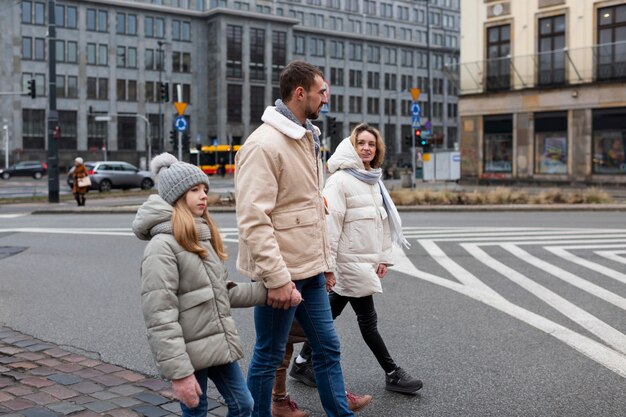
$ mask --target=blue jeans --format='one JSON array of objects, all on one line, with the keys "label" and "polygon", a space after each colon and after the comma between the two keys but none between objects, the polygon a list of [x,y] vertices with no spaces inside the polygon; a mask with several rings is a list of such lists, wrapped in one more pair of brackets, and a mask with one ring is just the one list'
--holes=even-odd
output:
[{"label": "blue jeans", "polygon": [[245,379],[237,362],[233,362],[228,364],[216,366],[200,370],[195,372],[195,376],[201,388],[202,392],[199,404],[196,408],[191,409],[187,407],[181,402],[182,417],[207,417],[208,403],[206,394],[208,379],[211,379],[227,404],[228,410],[227,417],[247,417],[251,416],[253,408],[253,399],[246,385]]},{"label": "blue jeans", "polygon": [[295,281],[297,289],[302,293],[303,302],[297,307],[286,310],[273,308],[269,306],[255,307],[254,315],[256,334],[256,342],[248,373],[248,386],[254,399],[253,417],[271,417],[272,389],[276,369],[282,364],[290,327],[295,316],[307,336],[312,349],[312,358],[320,399],[327,416],[332,417],[355,416],[348,408],[342,371],[340,364],[340,345],[334,326],[328,296],[325,287],[325,279],[323,273],[311,278]]}]

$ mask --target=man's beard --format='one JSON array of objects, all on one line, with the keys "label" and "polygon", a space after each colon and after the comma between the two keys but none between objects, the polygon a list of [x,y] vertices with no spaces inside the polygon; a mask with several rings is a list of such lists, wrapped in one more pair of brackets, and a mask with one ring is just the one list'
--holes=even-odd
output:
[{"label": "man's beard", "polygon": [[307,119],[311,120],[315,120],[319,117],[320,111],[321,108],[317,108],[319,109],[313,110],[307,109],[307,111],[305,115]]}]

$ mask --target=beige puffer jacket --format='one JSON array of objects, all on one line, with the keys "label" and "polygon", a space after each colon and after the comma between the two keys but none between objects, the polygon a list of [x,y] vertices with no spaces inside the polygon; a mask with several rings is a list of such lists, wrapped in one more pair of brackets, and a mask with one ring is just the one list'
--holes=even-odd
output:
[{"label": "beige puffer jacket", "polygon": [[231,315],[230,307],[247,307],[265,304],[267,292],[261,283],[234,283],[228,280],[226,268],[215,252],[209,240],[201,243],[208,250],[209,256],[203,260],[197,255],[183,249],[171,234],[161,233],[151,236],[152,227],[171,220],[172,207],[157,195],[152,195],[139,209],[132,225],[133,230],[137,237],[143,240],[150,240],[145,250],[141,268],[142,280],[141,302],[148,333],[149,342],[161,377],[172,380],[189,376],[196,370],[237,361],[243,356],[242,346],[234,320]]},{"label": "beige puffer jacket", "polygon": [[239,248],[237,267],[245,275],[256,280],[262,280],[267,288],[278,288],[293,280],[305,279],[332,268],[325,224],[325,210],[322,194],[323,179],[321,161],[315,154],[312,133],[277,112],[274,107],[267,107],[262,117],[264,123],[251,134],[236,155],[236,175],[235,179],[237,220],[239,231]]},{"label": "beige puffer jacket", "polygon": [[378,184],[371,185],[359,180],[343,170],[350,168],[363,170],[364,166],[348,137],[340,143],[328,162],[328,167],[331,174],[323,191],[329,206],[328,227],[332,257],[336,262],[336,284],[333,290],[340,295],[350,297],[361,297],[382,292],[381,280],[375,272],[380,263],[392,265],[392,247],[389,224],[380,189]]}]

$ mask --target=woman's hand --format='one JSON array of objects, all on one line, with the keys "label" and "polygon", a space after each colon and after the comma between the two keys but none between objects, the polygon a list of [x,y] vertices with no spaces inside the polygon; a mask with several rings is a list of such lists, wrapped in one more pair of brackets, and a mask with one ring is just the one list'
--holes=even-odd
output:
[{"label": "woman's hand", "polygon": [[172,381],[172,388],[175,397],[182,402],[189,408],[196,408],[199,404],[199,397],[202,393],[201,389],[194,374],[192,374],[184,378]]},{"label": "woman's hand", "polygon": [[376,272],[378,277],[381,279],[384,278],[388,271],[387,265],[383,264],[379,264]]},{"label": "woman's hand", "polygon": [[333,272],[325,272],[324,274],[325,276],[326,284],[326,292],[330,292],[333,286],[334,287],[336,283],[336,281],[335,276]]},{"label": "woman's hand", "polygon": [[302,300],[301,293],[295,287],[292,289],[291,296],[290,305],[291,307],[295,307],[299,305],[300,304]]}]

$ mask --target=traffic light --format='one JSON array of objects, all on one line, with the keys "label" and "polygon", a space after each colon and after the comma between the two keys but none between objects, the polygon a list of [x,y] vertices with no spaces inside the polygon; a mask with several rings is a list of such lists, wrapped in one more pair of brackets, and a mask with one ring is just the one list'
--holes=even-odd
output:
[{"label": "traffic light", "polygon": [[32,99],[36,98],[36,80],[34,79],[30,79],[28,82],[28,93]]},{"label": "traffic light", "polygon": [[337,134],[336,123],[336,117],[330,117],[329,115],[328,119],[327,134],[328,137],[333,137]]},{"label": "traffic light", "polygon": [[412,145],[411,136],[405,136],[404,139],[404,143],[405,147],[411,147]]},{"label": "traffic light", "polygon": [[169,96],[169,83],[165,83],[161,82],[160,85],[160,98],[162,102],[168,102],[170,101]]},{"label": "traffic light", "polygon": [[169,135],[170,140],[169,141],[172,146],[175,146],[176,142],[176,134],[174,130],[170,130]]},{"label": "traffic light", "polygon": [[56,125],[53,129],[53,138],[57,140],[61,139],[61,127],[58,125]]}]

